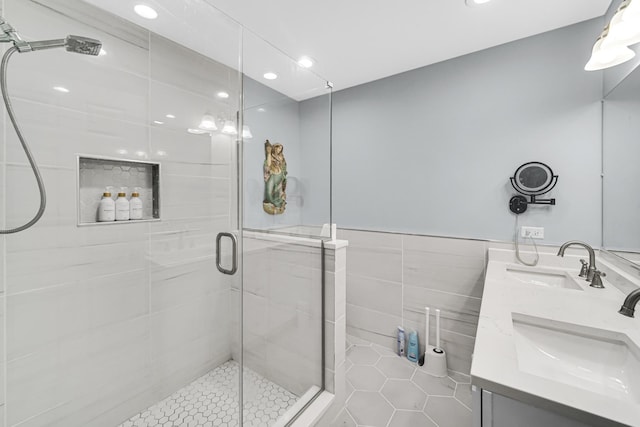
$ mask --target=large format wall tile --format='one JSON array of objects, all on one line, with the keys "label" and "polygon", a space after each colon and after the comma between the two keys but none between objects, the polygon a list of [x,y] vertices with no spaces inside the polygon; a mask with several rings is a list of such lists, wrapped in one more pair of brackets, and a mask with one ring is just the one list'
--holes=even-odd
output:
[{"label": "large format wall tile", "polygon": [[338,234],[338,238],[350,241],[349,252],[349,260],[348,273],[352,275],[370,277],[398,283],[402,282],[402,243],[401,236],[385,233],[363,232],[347,231],[341,230]]},{"label": "large format wall tile", "polygon": [[[292,392],[301,395],[314,385],[320,385],[322,372],[321,359],[321,307],[322,293],[321,249],[294,242],[280,241],[274,236],[265,238],[244,236],[243,243],[243,351],[245,365]],[[238,342],[234,340],[234,352],[238,351]],[[237,320],[232,323],[234,330],[238,327]]]},{"label": "large format wall tile", "polygon": [[[141,157],[135,154],[141,152],[147,153],[149,144],[148,129],[145,123],[134,123],[107,117],[102,117],[83,111],[76,111],[45,103],[15,99],[13,104],[23,132],[39,165],[52,166],[75,170],[78,154],[89,154],[93,156],[104,156],[137,160]],[[17,137],[12,128],[7,128],[7,162],[27,164],[27,160]],[[36,120],[28,120],[34,116],[39,118]]]},{"label": "large format wall tile", "polygon": [[347,273],[347,278],[349,285],[347,289],[347,299],[348,303],[384,313],[397,316],[401,315],[403,307],[402,302],[402,283],[390,282],[378,278],[360,276],[353,274]]},{"label": "large format wall tile", "polygon": [[486,246],[485,242],[457,239],[436,238],[420,236],[404,236],[403,269],[404,284],[420,286],[452,293],[478,297],[482,297],[482,286],[484,275]]},{"label": "large format wall tile", "polygon": [[377,343],[395,351],[397,326],[404,326],[407,333],[413,330],[418,331],[421,351],[424,351],[424,339],[425,307],[431,307],[431,320],[430,343],[435,344],[435,309],[441,309],[441,334],[442,344],[448,355],[449,369],[469,373],[480,308],[486,260],[487,242],[482,241],[354,230],[339,230],[339,237],[349,240],[349,262],[347,270],[347,329],[349,334]]},{"label": "large format wall tile", "polygon": [[[113,426],[193,380],[231,357],[231,343],[240,334],[234,333],[232,307],[241,302],[231,297],[231,282],[215,269],[215,235],[230,228],[233,209],[231,202],[231,165],[234,140],[227,135],[197,136],[186,133],[187,120],[199,120],[208,108],[236,116],[239,82],[238,73],[131,24],[124,23],[78,0],[52,0],[45,5],[32,1],[5,0],[7,18],[28,39],[50,39],[76,33],[103,40],[106,55],[92,57],[67,53],[63,49],[13,57],[9,73],[9,84],[17,115],[39,163],[49,199],[44,216],[35,226],[19,234],[2,237],[7,292],[0,299],[6,298],[6,337],[0,337],[3,345],[0,372],[6,372],[8,426]],[[77,154],[161,162],[161,222],[77,226],[76,167]],[[0,206],[8,227],[26,222],[37,211],[39,199],[33,175],[5,116],[5,148],[1,150],[5,183],[0,192],[8,204]],[[223,86],[231,96],[228,102],[213,97]],[[52,86],[65,86],[69,93],[55,92]],[[152,123],[162,114],[167,126]],[[255,350],[263,359],[266,345]],[[288,295],[282,290],[279,298],[285,302]],[[4,396],[0,394],[0,408],[4,409]],[[165,114],[176,115],[173,124]]]},{"label": "large format wall tile", "polygon": [[211,98],[221,90],[231,95],[225,102],[234,117],[237,106],[233,102],[238,98],[233,95],[239,93],[239,73],[222,64],[200,55],[194,55],[193,51],[180,45],[155,34],[151,34],[150,65],[150,76],[152,80],[172,85],[186,91],[206,96]]},{"label": "large format wall tile", "polygon": [[[382,345],[392,346],[395,341],[396,328],[403,323],[401,315],[392,315],[372,310],[348,303],[346,313],[347,317],[347,332],[348,334],[363,338]],[[349,282],[347,282],[347,290],[349,287]]]},{"label": "large format wall tile", "polygon": [[146,387],[149,379],[148,348],[148,328],[145,317],[101,328],[60,340],[45,348],[9,362],[7,368],[7,388],[8,392],[7,409],[8,424],[13,425],[28,418],[34,417],[31,425],[65,425],[54,421],[66,418],[67,425],[72,425],[83,408],[91,410],[92,406],[124,399],[140,391],[141,387]]},{"label": "large format wall tile", "polygon": [[[430,307],[432,325],[435,325],[435,309],[441,309],[441,328],[454,331],[468,335],[475,336],[480,309],[481,299],[478,298],[432,290],[420,287],[405,285],[403,294],[404,302],[404,311],[403,313],[405,322],[412,321],[420,325],[419,331],[422,333],[425,320],[425,307]],[[432,335],[436,332],[432,331]]]}]

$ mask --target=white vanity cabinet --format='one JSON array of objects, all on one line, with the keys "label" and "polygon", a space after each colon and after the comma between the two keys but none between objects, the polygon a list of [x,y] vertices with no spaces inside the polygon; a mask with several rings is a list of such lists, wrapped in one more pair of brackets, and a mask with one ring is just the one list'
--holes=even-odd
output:
[{"label": "white vanity cabinet", "polygon": [[584,427],[594,427],[594,424],[587,424],[544,409],[539,408],[505,396],[474,386],[472,386],[473,404],[473,427]]}]

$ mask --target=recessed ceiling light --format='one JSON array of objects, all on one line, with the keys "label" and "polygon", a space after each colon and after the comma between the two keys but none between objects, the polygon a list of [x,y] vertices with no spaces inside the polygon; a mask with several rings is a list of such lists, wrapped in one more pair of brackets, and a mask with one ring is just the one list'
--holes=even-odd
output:
[{"label": "recessed ceiling light", "polygon": [[153,123],[156,124],[160,125],[164,124],[164,122],[156,120],[154,120]]},{"label": "recessed ceiling light", "polygon": [[230,95],[226,92],[223,91],[219,92],[218,91],[217,96],[220,98],[225,99],[229,98]]},{"label": "recessed ceiling light", "polygon": [[301,57],[300,57],[297,63],[299,66],[305,68],[309,68],[313,66],[314,65],[314,61],[309,57],[307,56],[303,56]]},{"label": "recessed ceiling light", "polygon": [[475,6],[485,4],[490,2],[492,0],[465,0],[467,5],[470,6]]},{"label": "recessed ceiling light", "polygon": [[264,74],[263,77],[268,80],[273,80],[277,79],[278,75],[272,72],[268,72]]},{"label": "recessed ceiling light", "polygon": [[167,114],[165,117],[172,119],[175,119],[176,117],[175,115],[171,114]]},{"label": "recessed ceiling light", "polygon": [[266,110],[267,109],[261,107],[256,110],[259,112],[265,112]]},{"label": "recessed ceiling light", "polygon": [[143,157],[147,154],[143,151],[136,151],[136,153],[134,153],[140,157]]},{"label": "recessed ceiling light", "polygon": [[107,55],[107,51],[105,49],[101,48],[99,52],[99,56],[103,56]]},{"label": "recessed ceiling light", "polygon": [[134,11],[140,16],[146,19],[155,19],[158,17],[158,13],[152,8],[149,6],[143,4],[139,4],[134,7]]},{"label": "recessed ceiling light", "polygon": [[166,156],[167,154],[167,152],[165,151],[160,150],[155,153],[159,156]]},{"label": "recessed ceiling light", "polygon": [[67,93],[71,92],[66,88],[61,86],[56,86],[52,88],[59,92],[63,93]]},{"label": "recessed ceiling light", "polygon": [[123,155],[128,153],[129,152],[125,149],[118,149],[117,152],[118,154],[122,154]]}]

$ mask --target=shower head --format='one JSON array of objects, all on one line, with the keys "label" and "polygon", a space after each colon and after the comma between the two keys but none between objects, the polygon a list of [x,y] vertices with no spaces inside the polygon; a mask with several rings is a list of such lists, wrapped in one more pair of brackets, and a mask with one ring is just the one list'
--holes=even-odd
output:
[{"label": "shower head", "polygon": [[98,40],[86,37],[70,35],[65,39],[65,47],[67,51],[72,52],[89,55],[96,56],[101,52],[102,43]]},{"label": "shower head", "polygon": [[29,42],[22,39],[17,31],[0,15],[0,43],[8,42],[12,43],[17,51],[21,53],[61,47],[65,47],[67,51],[83,54],[95,56],[99,55],[103,43],[98,40],[82,36],[70,35],[63,39],[36,41]]},{"label": "shower head", "polygon": [[21,52],[28,51],[32,51],[63,47],[68,51],[83,54],[97,56],[100,52],[102,44],[99,40],[89,38],[80,36],[70,35],[63,39],[59,39],[27,42],[29,49],[20,50]]}]

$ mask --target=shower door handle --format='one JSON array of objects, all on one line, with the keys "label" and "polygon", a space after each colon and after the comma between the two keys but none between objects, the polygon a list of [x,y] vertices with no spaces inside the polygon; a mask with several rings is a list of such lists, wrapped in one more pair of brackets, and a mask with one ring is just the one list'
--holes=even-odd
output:
[{"label": "shower door handle", "polygon": [[[217,235],[216,240],[216,264],[217,268],[221,273],[229,275],[234,275],[237,270],[237,239],[235,235],[231,233],[226,232],[222,232]],[[231,239],[232,243],[232,264],[231,269],[225,269],[221,264],[221,241],[223,237],[227,237]]]}]

